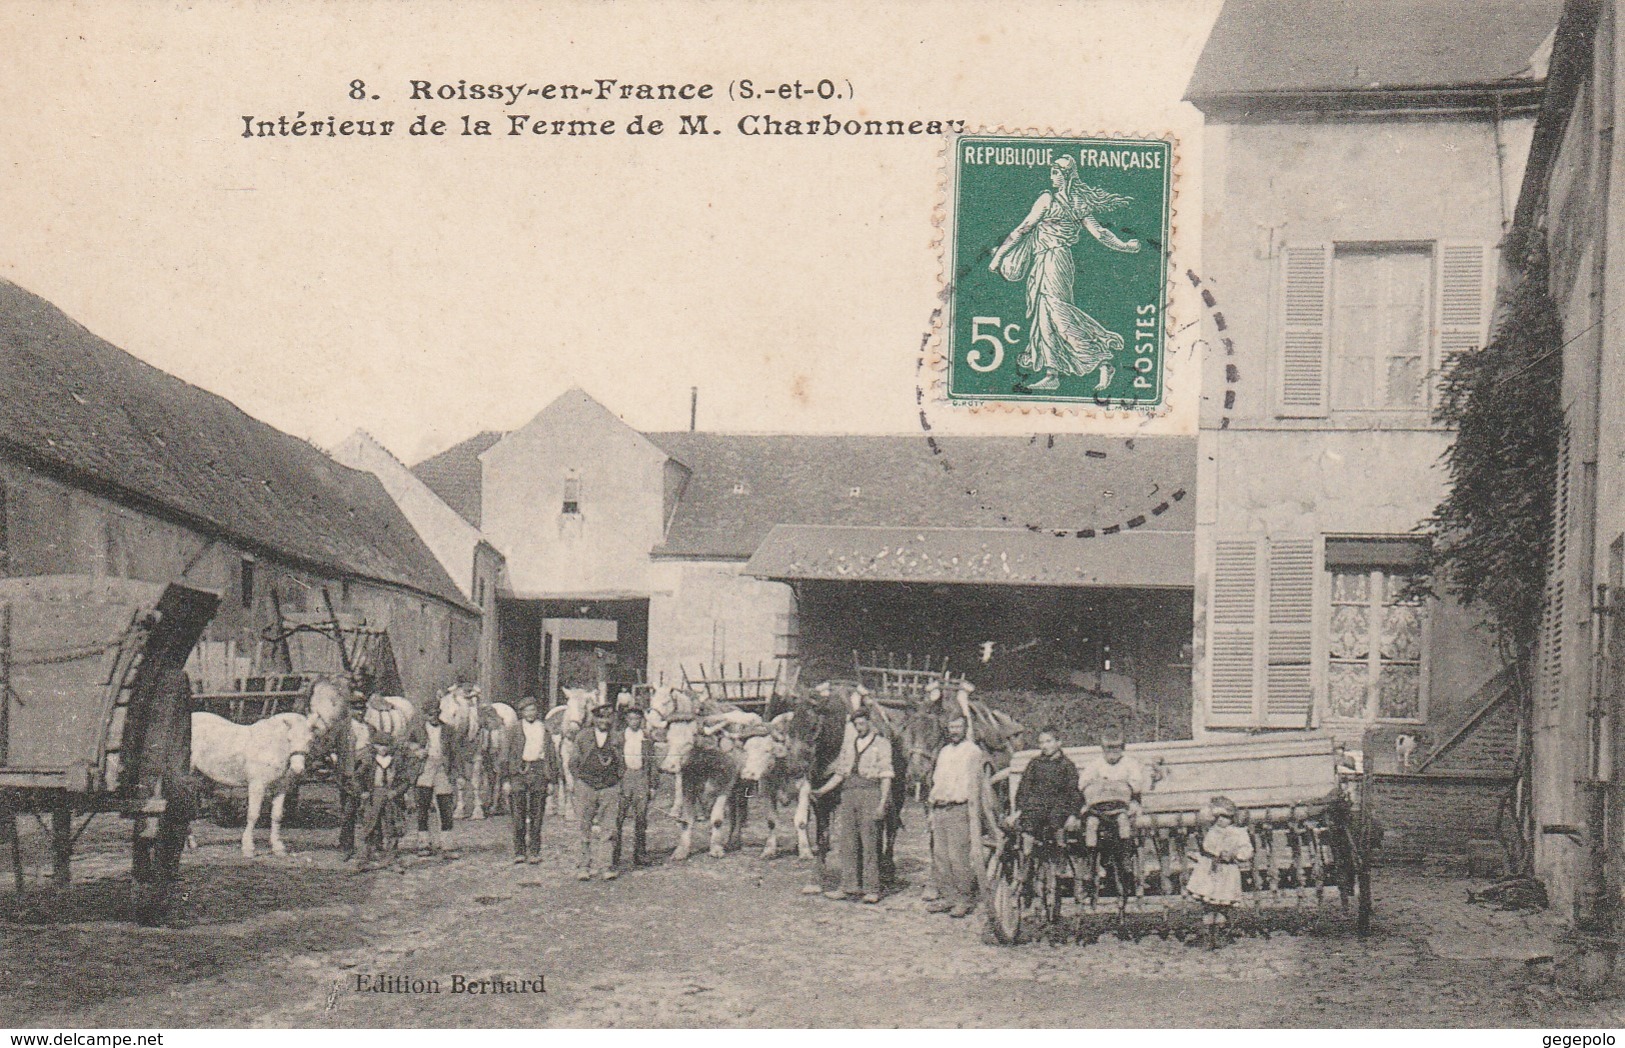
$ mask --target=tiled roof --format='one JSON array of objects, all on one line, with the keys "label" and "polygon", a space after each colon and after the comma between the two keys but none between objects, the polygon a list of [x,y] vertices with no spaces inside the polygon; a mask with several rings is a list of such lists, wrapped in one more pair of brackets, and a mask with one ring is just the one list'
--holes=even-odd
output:
[{"label": "tiled roof", "polygon": [[168,511],[201,530],[317,568],[399,585],[461,605],[461,594],[374,476],[339,465],[313,446],[250,417],[228,401],[152,367],[87,331],[44,299],[0,279],[0,451],[91,486]]},{"label": "tiled roof", "polygon": [[1185,94],[1200,107],[1205,99],[1275,92],[1368,91],[1410,88],[1490,86],[1538,80],[1530,61],[1556,26],[1563,5],[1559,0],[1227,0],[1214,26]]},{"label": "tiled roof", "polygon": [[1018,529],[898,528],[781,525],[774,527],[743,570],[760,578],[895,582],[1189,588],[1194,584],[1194,536],[1188,532],[1136,530],[1086,538]]},{"label": "tiled roof", "polygon": [[504,437],[503,431],[485,431],[411,467],[411,471],[449,506],[474,527],[481,526],[481,486],[482,467],[478,457]]},{"label": "tiled roof", "polygon": [[1138,517],[1146,530],[1194,530],[1195,439],[1178,437],[1104,438],[1079,435],[1024,437],[939,437],[929,444],[924,436],[758,435],[679,432],[647,434],[652,441],[693,470],[658,555],[750,557],[776,524],[873,527],[1067,530],[1122,528]]}]

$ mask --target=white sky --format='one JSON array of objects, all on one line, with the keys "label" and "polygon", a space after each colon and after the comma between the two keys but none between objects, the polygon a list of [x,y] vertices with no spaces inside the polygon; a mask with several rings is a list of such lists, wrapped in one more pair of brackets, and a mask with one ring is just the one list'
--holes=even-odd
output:
[{"label": "white sky", "polygon": [[[410,463],[481,430],[517,427],[568,386],[579,383],[642,430],[687,427],[689,386],[700,386],[700,428],[793,431],[918,431],[915,364],[940,283],[931,212],[943,172],[940,139],[741,138],[732,125],[744,113],[964,119],[975,126],[1176,134],[1183,140],[1175,243],[1193,252],[1200,198],[1200,114],[1179,100],[1220,0],[1033,3],[270,3],[8,2],[0,8],[0,275],[46,297],[102,337],[288,431],[329,446],[361,426]],[[604,119],[706,112],[727,134],[705,138],[539,138],[241,139],[242,116],[498,117],[494,103],[409,101],[407,80],[580,83],[598,77],[650,82],[813,81],[825,76],[853,82],[855,101],[566,104],[527,99],[513,112]],[[351,102],[346,88],[358,76],[383,100]],[[932,421],[943,428],[988,426],[936,410]]]}]

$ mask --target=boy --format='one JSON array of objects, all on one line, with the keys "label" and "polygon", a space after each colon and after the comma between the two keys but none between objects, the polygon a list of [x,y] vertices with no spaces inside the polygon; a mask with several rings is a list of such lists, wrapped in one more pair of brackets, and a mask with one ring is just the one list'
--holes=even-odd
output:
[{"label": "boy", "polygon": [[[1126,755],[1124,737],[1120,731],[1109,729],[1100,737],[1101,757],[1088,765],[1082,775],[1084,802],[1090,808],[1098,804],[1116,801],[1124,804],[1116,817],[1120,840],[1128,840],[1131,836],[1133,815],[1138,812],[1140,798],[1154,783],[1147,767],[1135,757]],[[1099,816],[1090,812],[1085,818],[1085,844],[1091,849],[1098,845]]]},{"label": "boy", "polygon": [[1058,733],[1053,727],[1045,726],[1038,733],[1040,752],[1027,766],[1021,777],[1015,800],[1016,810],[1011,821],[1029,835],[1054,841],[1063,829],[1077,829],[1084,798],[1079,783],[1079,773],[1075,764],[1063,751]]}]

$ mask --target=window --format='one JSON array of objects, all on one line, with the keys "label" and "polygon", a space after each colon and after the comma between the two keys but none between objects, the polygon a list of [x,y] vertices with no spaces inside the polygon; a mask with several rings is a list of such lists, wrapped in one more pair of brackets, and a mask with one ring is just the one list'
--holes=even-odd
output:
[{"label": "window", "polygon": [[1425,667],[1427,639],[1427,613],[1424,601],[1408,592],[1420,552],[1419,544],[1405,540],[1327,540],[1327,559],[1329,606],[1326,643],[1327,689],[1326,711],[1329,718],[1342,721],[1422,721],[1425,715]]},{"label": "window", "polygon": [[255,563],[253,557],[245,556],[240,561],[240,594],[241,606],[246,609],[252,608],[254,603]]},{"label": "window", "polygon": [[561,512],[566,515],[580,515],[580,478],[576,470],[571,470],[567,472],[564,482],[562,506]]},{"label": "window", "polygon": [[1417,410],[1428,407],[1425,382],[1428,358],[1428,311],[1432,270],[1432,246],[1338,245],[1334,255],[1332,282],[1332,357],[1331,408],[1336,409]]},{"label": "window", "polygon": [[1281,251],[1275,394],[1277,415],[1289,418],[1325,417],[1332,412],[1389,413],[1426,420],[1432,401],[1432,380],[1449,354],[1474,350],[1483,343],[1490,296],[1491,257],[1483,244],[1440,241],[1415,242],[1354,242],[1287,245]]},{"label": "window", "polygon": [[800,658],[800,635],[799,612],[793,609],[787,613],[778,614],[776,618],[775,641],[775,658],[782,660],[792,660]]}]

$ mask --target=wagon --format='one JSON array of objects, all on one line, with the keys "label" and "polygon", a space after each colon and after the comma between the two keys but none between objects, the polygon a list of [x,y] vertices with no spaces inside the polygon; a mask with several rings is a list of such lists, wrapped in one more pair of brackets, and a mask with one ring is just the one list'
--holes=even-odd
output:
[{"label": "wagon", "polygon": [[[219,596],[189,586],[81,576],[40,576],[0,580],[0,837],[9,847],[18,894],[25,890],[17,819],[27,814],[51,818],[54,885],[68,886],[73,845],[95,814],[115,812],[133,822],[133,904],[138,919],[155,921],[167,911],[194,804],[187,784],[190,767],[190,687],[183,670],[188,654],[215,612]],[[76,830],[74,815],[85,816]]]},{"label": "wagon", "polygon": [[[1158,781],[1143,797],[1128,840],[1116,842],[1115,820],[1104,820],[1094,847],[1088,847],[1082,834],[1067,834],[1058,842],[1037,841],[1008,829],[989,863],[989,923],[996,940],[1009,945],[1044,932],[1088,937],[1112,930],[1124,935],[1170,934],[1196,925],[1201,906],[1183,891],[1208,822],[1204,811],[1211,797],[1222,794],[1237,803],[1239,825],[1250,835],[1255,857],[1242,867],[1242,897],[1235,909],[1236,928],[1297,928],[1350,918],[1363,936],[1369,929],[1372,907],[1369,871],[1372,822],[1365,811],[1361,776],[1344,765],[1342,753],[1329,736],[1299,736],[1212,743],[1185,741],[1129,745],[1127,751],[1157,771]],[[1065,750],[1081,772],[1100,755],[1099,747],[1076,747]],[[1038,751],[1022,751],[1011,762],[1015,780]]]}]

